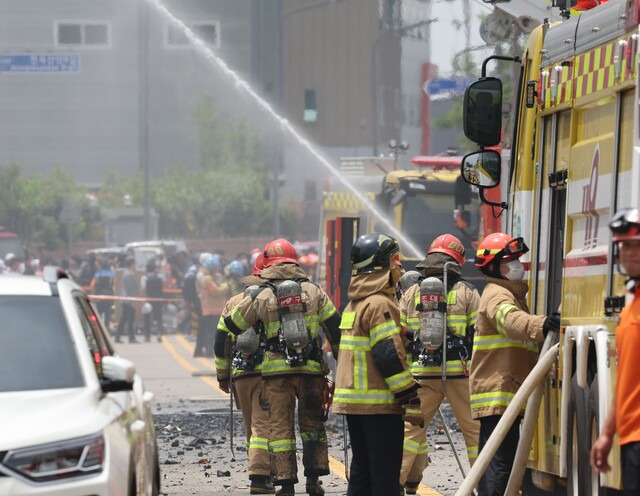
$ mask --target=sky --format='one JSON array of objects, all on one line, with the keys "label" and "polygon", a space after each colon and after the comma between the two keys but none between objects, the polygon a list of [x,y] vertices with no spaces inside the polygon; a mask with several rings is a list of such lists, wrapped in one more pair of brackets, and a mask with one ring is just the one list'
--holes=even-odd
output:
[{"label": "sky", "polygon": [[[432,17],[437,17],[438,21],[432,24],[431,38],[432,42],[431,58],[433,63],[439,65],[440,76],[447,76],[451,71],[451,61],[455,54],[465,49],[466,42],[464,28],[461,24],[464,19],[463,12],[464,0],[435,0],[433,4]],[[485,45],[479,33],[480,17],[481,13],[488,14],[494,9],[490,6],[485,4],[480,0],[469,0],[471,11],[471,46]],[[491,49],[475,52],[477,54],[475,58],[478,62],[488,55]]]}]

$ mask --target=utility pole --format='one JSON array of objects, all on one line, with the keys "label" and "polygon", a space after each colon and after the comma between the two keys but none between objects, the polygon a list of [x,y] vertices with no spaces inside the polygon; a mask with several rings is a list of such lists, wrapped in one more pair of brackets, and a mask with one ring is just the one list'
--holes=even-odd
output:
[{"label": "utility pole", "polygon": [[149,123],[149,99],[148,88],[149,84],[148,65],[149,12],[147,2],[143,1],[138,1],[139,41],[138,61],[139,73],[138,101],[139,109],[139,158],[140,166],[143,172],[144,188],[144,211],[143,215],[144,233],[144,239],[148,241],[151,237],[150,204],[150,175],[149,152],[149,133],[148,129]]}]

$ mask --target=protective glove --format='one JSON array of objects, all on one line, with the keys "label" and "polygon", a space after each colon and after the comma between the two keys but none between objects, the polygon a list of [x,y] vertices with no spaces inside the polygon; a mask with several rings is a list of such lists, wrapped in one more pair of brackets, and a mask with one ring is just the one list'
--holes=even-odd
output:
[{"label": "protective glove", "polygon": [[229,394],[229,380],[219,380],[218,383],[219,389],[226,393]]},{"label": "protective glove", "polygon": [[543,334],[545,338],[550,330],[555,332],[559,331],[560,325],[560,318],[558,314],[552,314],[546,318],[543,324]]},{"label": "protective glove", "polygon": [[417,396],[417,389],[421,386],[417,383],[414,383],[416,387],[404,390],[398,393],[394,393],[396,403],[402,406],[409,403],[413,401],[418,401],[419,403],[419,398]]},{"label": "protective glove", "polygon": [[403,415],[403,419],[404,421],[416,426],[424,427],[424,416],[420,408],[421,404],[419,398],[416,397],[409,402],[403,405],[404,412]]}]

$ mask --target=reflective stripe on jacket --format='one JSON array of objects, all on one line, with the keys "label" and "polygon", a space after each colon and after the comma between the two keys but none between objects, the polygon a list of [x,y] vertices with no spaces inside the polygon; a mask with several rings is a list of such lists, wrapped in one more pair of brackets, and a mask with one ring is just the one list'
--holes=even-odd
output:
[{"label": "reflective stripe on jacket", "polygon": [[[225,323],[224,320],[231,312],[234,307],[244,299],[244,293],[240,293],[231,297],[226,303],[218,323],[217,329],[220,336],[224,336],[225,341],[224,346],[223,353],[214,346],[216,373],[218,380],[228,380],[229,376],[229,369],[231,365],[232,352],[236,337],[230,332]],[[234,368],[233,373],[234,380],[241,378],[259,375],[261,374],[262,362],[260,362],[251,370],[241,370]],[[217,335],[215,340],[223,339]]]},{"label": "reflective stripe on jacket", "polygon": [[[478,291],[459,280],[447,294],[447,327],[450,334],[462,338],[466,338],[467,346],[471,346],[473,336],[469,335],[475,326],[480,298]],[[419,285],[415,284],[407,290],[400,301],[401,325],[413,331],[416,340],[420,329],[420,316],[416,308],[420,301]],[[417,356],[411,356],[411,372],[416,379],[427,379],[442,377],[442,366],[421,366]],[[447,356],[447,377],[453,378],[458,377],[465,377],[465,365],[468,369],[470,362],[470,357],[463,362],[459,356],[451,357]]]},{"label": "reflective stripe on jacket", "polygon": [[546,316],[529,314],[526,298],[528,287],[525,282],[489,278],[480,300],[480,305],[475,330],[470,379],[471,405],[473,418],[478,418],[503,414],[518,389],[537,361],[539,349],[538,343],[543,341],[542,327]]},{"label": "reflective stripe on jacket", "polygon": [[[418,387],[409,372],[399,326],[400,315],[391,293],[378,292],[349,303],[345,309],[340,326],[341,331],[340,352],[336,376],[336,386],[333,403],[334,412],[340,414],[401,414],[403,410],[397,401],[397,397]],[[384,350],[384,357],[374,358],[374,349],[377,345],[376,350]],[[386,378],[379,368],[379,364],[383,359],[387,374]],[[388,281],[388,272],[382,276]],[[350,298],[354,288],[350,287]]]}]

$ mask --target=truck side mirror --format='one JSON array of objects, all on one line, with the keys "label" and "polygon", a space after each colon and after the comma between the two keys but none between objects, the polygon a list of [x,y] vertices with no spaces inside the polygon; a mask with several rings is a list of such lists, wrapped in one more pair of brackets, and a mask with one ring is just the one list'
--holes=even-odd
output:
[{"label": "truck side mirror", "polygon": [[491,188],[496,186],[500,183],[501,169],[501,161],[500,154],[493,150],[482,150],[468,154],[463,158],[461,166],[461,177],[468,183],[481,188]]},{"label": "truck side mirror", "polygon": [[482,146],[494,146],[500,144],[501,134],[502,102],[502,83],[498,78],[488,77],[477,80],[466,89],[463,104],[463,125],[465,137]]}]

